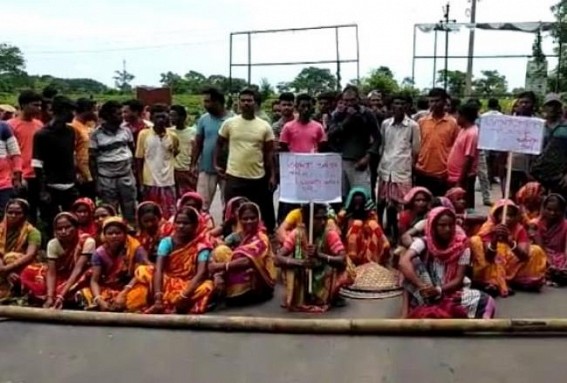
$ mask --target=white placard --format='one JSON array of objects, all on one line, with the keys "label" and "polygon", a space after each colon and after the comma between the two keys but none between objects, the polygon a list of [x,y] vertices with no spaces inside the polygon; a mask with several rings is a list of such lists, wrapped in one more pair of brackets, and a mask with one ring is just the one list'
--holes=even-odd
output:
[{"label": "white placard", "polygon": [[342,188],[341,190],[342,176],[341,156],[333,153],[302,154],[287,153],[280,153],[280,201],[291,203],[300,203],[317,202],[330,203],[341,202]]},{"label": "white placard", "polygon": [[480,129],[478,149],[537,155],[541,153],[544,137],[545,121],[540,118],[499,115],[491,115],[480,118]]}]

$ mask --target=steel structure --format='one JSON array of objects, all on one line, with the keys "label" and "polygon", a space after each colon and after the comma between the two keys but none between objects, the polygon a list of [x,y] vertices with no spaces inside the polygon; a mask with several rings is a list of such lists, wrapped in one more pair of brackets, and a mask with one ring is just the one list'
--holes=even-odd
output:
[{"label": "steel structure", "polygon": [[[438,24],[414,24],[413,41],[412,68],[412,79],[415,83],[415,72],[416,60],[423,59],[434,60],[433,84],[435,84],[436,68],[437,59],[442,58],[447,62],[448,59],[490,59],[531,58],[534,56],[530,54],[523,55],[519,54],[483,55],[448,55],[446,47],[446,54],[441,56],[437,55],[437,33],[440,31],[448,33],[447,27],[442,26]],[[499,31],[514,31],[528,33],[535,33],[538,31],[550,31],[556,24],[552,22],[536,22],[514,23],[507,23],[499,22],[497,23],[453,23],[448,27],[458,31],[461,27],[477,29]],[[435,33],[434,40],[433,55],[417,55],[417,31],[419,30],[426,32],[432,31]],[[546,54],[546,57],[558,57],[559,61],[558,66],[561,67],[561,55],[557,54]],[[519,28],[523,25],[526,29]]]},{"label": "steel structure", "polygon": [[[229,89],[232,89],[232,73],[234,67],[247,67],[247,78],[248,84],[251,84],[252,72],[252,67],[265,66],[313,65],[318,64],[336,64],[337,87],[340,89],[341,85],[341,64],[346,63],[356,63],[357,73],[357,79],[360,80],[360,65],[359,32],[357,24],[345,24],[341,25],[335,25],[311,27],[279,29],[261,30],[234,32],[230,33],[229,64]],[[335,59],[308,61],[278,62],[252,62],[252,35],[259,34],[281,33],[305,31],[312,31],[315,30],[335,30],[335,40],[336,54]],[[356,42],[356,58],[344,59],[340,57],[339,34],[340,29],[354,29]],[[235,36],[241,36],[243,35],[247,36],[247,63],[233,63],[233,41]]]}]

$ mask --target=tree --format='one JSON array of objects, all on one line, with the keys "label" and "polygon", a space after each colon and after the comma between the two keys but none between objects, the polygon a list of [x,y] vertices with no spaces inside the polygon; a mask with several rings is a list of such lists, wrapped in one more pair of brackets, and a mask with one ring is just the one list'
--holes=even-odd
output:
[{"label": "tree", "polygon": [[456,96],[462,96],[464,93],[466,81],[466,73],[456,70],[447,70],[443,69],[438,71],[438,75],[437,84],[442,87],[445,83],[445,79],[447,76],[447,90],[451,95]]},{"label": "tree", "polygon": [[197,94],[201,92],[207,81],[206,76],[196,71],[191,70],[183,76],[186,83],[187,90],[186,91],[191,94]]},{"label": "tree", "polygon": [[9,45],[4,43],[0,43],[0,74],[9,74],[13,75],[18,74],[23,74],[25,67],[25,60],[21,51],[18,47]]},{"label": "tree", "polygon": [[567,0],[561,0],[553,6],[551,8],[556,20],[556,24],[552,30],[552,35],[556,44],[554,51],[560,56],[558,61],[562,64],[554,69],[549,77],[549,81],[550,89],[554,89],[557,92],[562,92],[567,91],[567,29],[565,25],[567,21]]},{"label": "tree", "polygon": [[420,95],[420,91],[419,89],[415,87],[415,82],[410,77],[406,77],[401,81],[399,92],[404,95],[407,96],[411,97],[412,99],[416,98]]},{"label": "tree", "polygon": [[314,67],[308,67],[303,69],[289,85],[298,93],[303,92],[313,95],[326,91],[335,89],[337,85],[337,81],[335,77],[329,69]]},{"label": "tree", "polygon": [[113,79],[114,79],[116,88],[120,90],[122,92],[128,92],[132,90],[131,82],[136,77],[132,74],[126,71],[126,69],[122,69],[124,70],[116,70]]},{"label": "tree", "polygon": [[274,89],[270,83],[267,78],[262,78],[260,82],[259,89],[259,91],[261,95],[263,100],[267,100],[268,99],[275,93]]},{"label": "tree", "polygon": [[160,78],[160,83],[165,86],[170,88],[173,93],[177,94],[186,92],[188,88],[187,82],[184,78],[177,74],[170,71],[160,74],[161,80]]},{"label": "tree", "polygon": [[478,96],[483,97],[490,97],[494,96],[503,95],[507,93],[508,87],[507,81],[505,75],[500,75],[498,71],[494,70],[485,70],[480,72],[483,77],[473,81],[473,93]]},{"label": "tree", "polygon": [[290,92],[292,90],[291,83],[289,82],[279,82],[276,86],[278,93]]},{"label": "tree", "polygon": [[369,75],[361,80],[362,88],[365,93],[367,93],[373,90],[378,90],[386,94],[391,94],[395,93],[399,90],[399,86],[397,82],[394,77],[394,75],[390,68],[385,66],[381,66],[377,68],[370,71]]}]

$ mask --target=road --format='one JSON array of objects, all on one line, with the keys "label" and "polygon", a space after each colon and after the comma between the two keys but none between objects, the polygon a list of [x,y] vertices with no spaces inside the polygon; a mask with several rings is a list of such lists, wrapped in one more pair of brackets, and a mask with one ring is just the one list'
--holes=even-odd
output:
[{"label": "road", "polygon": [[[497,382],[531,383],[539,381],[561,381],[567,373],[564,352],[564,339],[557,337],[482,337],[456,338],[345,336],[327,336],[221,333],[161,330],[44,325],[2,321],[0,327],[0,383],[27,383],[122,382],[151,383],[161,381],[203,383],[271,383],[318,382],[399,383],[458,382],[462,383]],[[566,291],[557,289],[546,289],[542,294],[518,294],[514,297],[498,300],[497,317],[567,317]],[[400,311],[399,297],[385,300],[349,300],[349,306],[321,315],[328,318],[348,317],[361,318],[396,318]],[[279,307],[281,290],[273,300],[263,305],[249,308],[227,310],[214,313],[222,315],[290,316]],[[294,318],[311,315],[293,314]]]}]

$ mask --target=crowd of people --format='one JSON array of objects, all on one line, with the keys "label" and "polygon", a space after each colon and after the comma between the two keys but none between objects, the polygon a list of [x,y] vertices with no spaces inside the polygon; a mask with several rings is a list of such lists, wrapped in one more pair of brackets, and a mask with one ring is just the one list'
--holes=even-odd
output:
[{"label": "crowd of people", "polygon": [[[512,198],[492,203],[490,191],[493,183],[505,184],[502,154],[477,150],[482,114],[502,114],[497,99],[488,100],[487,111],[476,98],[462,102],[436,87],[415,103],[405,95],[385,95],[375,90],[363,98],[356,86],[348,86],[339,94],[332,92],[317,95],[283,93],[271,104],[271,117],[262,110],[258,91],[242,89],[234,108],[229,108],[224,94],[213,87],[203,91],[204,114],[191,127],[184,106],[108,101],[100,105],[90,99],[22,92],[12,118],[0,123],[0,211],[4,212],[0,230],[0,299],[48,308],[155,313],[202,313],[222,305],[247,305],[272,299],[276,284],[284,284],[284,307],[291,311],[321,312],[345,303],[339,290],[354,284],[358,267],[374,263],[401,272],[404,290],[403,316],[415,318],[491,318],[495,311],[495,297],[507,297],[517,289],[539,291],[545,285],[567,285],[566,154],[567,126],[560,97],[550,93],[542,103],[547,135],[541,156],[515,156],[510,181]],[[329,152],[342,156],[342,204],[306,206],[280,202],[276,211],[273,198],[279,183],[278,152],[304,153]],[[519,95],[511,114],[536,117],[536,96],[529,91]],[[485,206],[492,206],[487,217],[475,211],[475,187],[478,178]],[[223,208],[222,219],[216,223],[210,209],[219,190]]]}]

